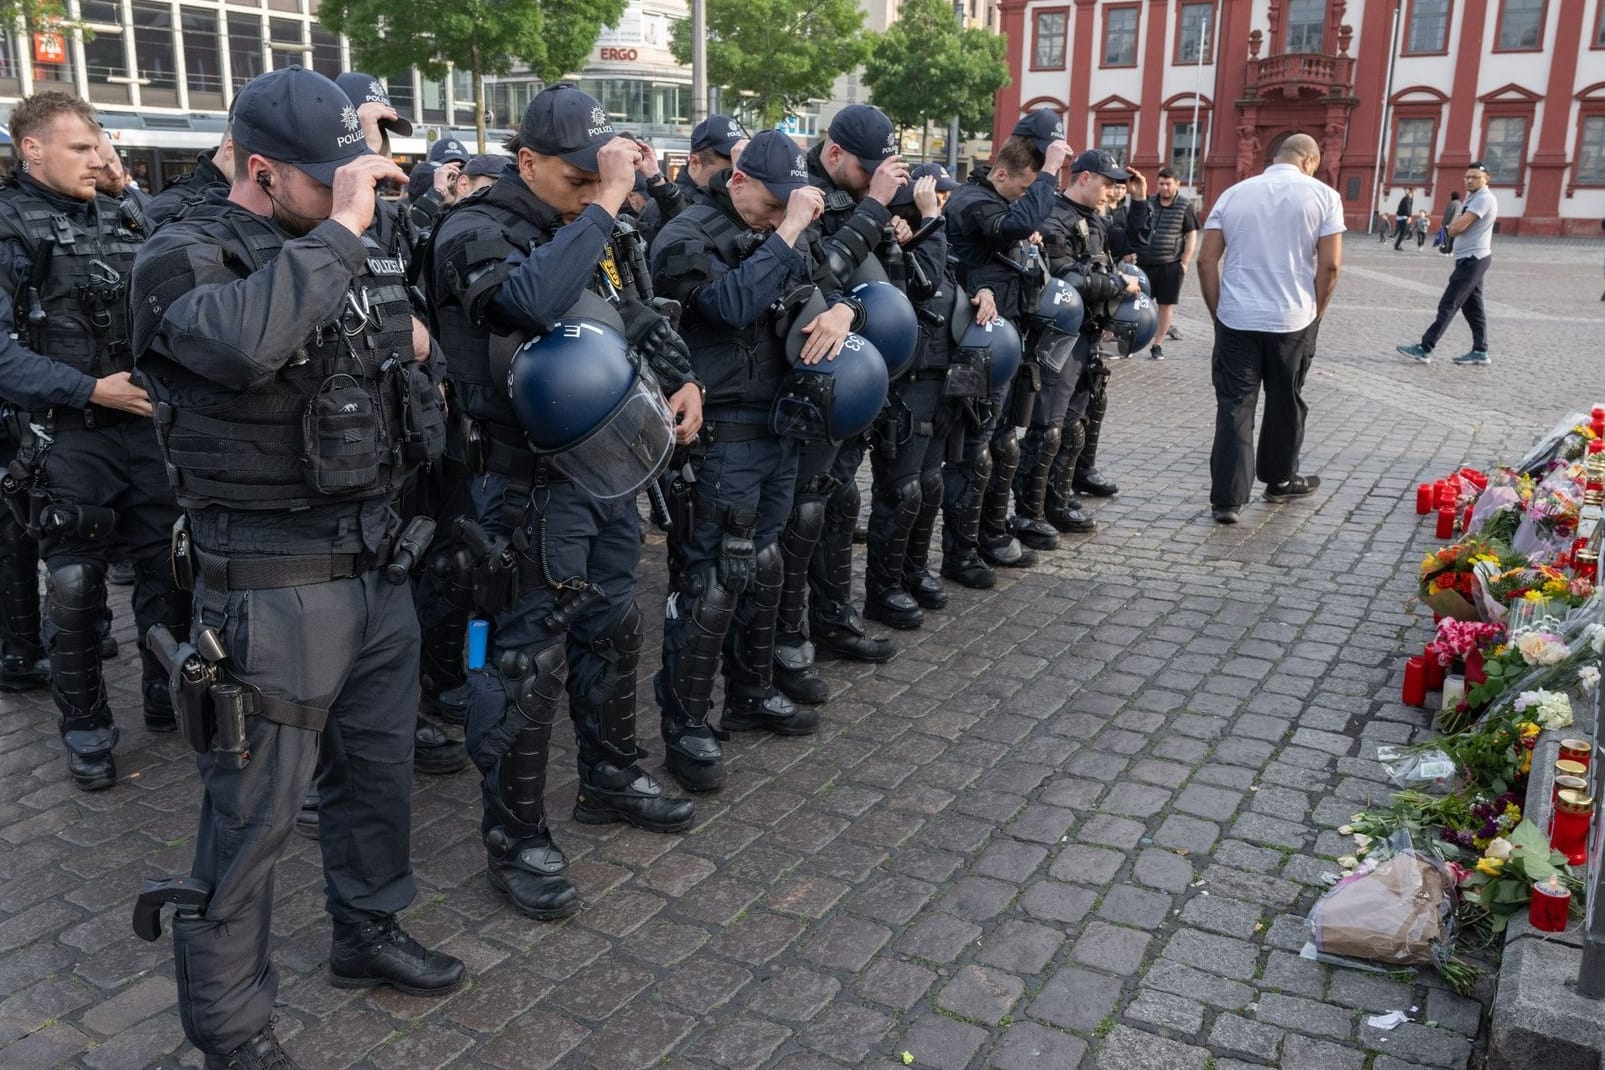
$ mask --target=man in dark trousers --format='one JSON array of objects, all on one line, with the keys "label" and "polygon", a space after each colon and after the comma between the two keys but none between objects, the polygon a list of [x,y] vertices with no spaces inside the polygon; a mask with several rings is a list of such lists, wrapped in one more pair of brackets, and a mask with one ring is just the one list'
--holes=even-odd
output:
[{"label": "man in dark trousers", "polygon": [[1405,238],[1410,232],[1414,212],[1413,195],[1413,189],[1407,189],[1399,201],[1395,214],[1395,240],[1394,247],[1395,251],[1399,251]]},{"label": "man in dark trousers", "polygon": [[1429,362],[1435,346],[1456,315],[1463,312],[1472,334],[1472,348],[1451,361],[1457,365],[1486,365],[1491,362],[1488,350],[1486,316],[1483,303],[1483,284],[1491,262],[1491,245],[1494,224],[1498,214],[1498,201],[1488,187],[1488,171],[1481,161],[1473,161],[1468,167],[1464,177],[1467,193],[1463,206],[1446,230],[1448,239],[1454,243],[1455,265],[1440,301],[1435,319],[1417,344],[1396,346],[1397,351],[1421,363]]},{"label": "man in dark trousers", "polygon": [[415,895],[409,848],[419,635],[406,578],[417,526],[397,516],[401,492],[416,466],[437,453],[445,428],[437,386],[441,370],[397,275],[373,258],[363,238],[375,211],[377,185],[402,176],[391,160],[369,151],[350,99],[323,75],[293,66],[254,78],[239,93],[234,128],[236,164],[229,194],[212,194],[164,226],[135,263],[130,291],[133,352],[151,383],[167,476],[187,514],[171,565],[192,586],[196,627],[173,634],[185,680],[213,681],[202,693],[183,691],[179,710],[185,737],[196,752],[203,793],[194,862],[185,884],[203,901],[187,903],[173,923],[178,1001],[184,1030],[211,1070],[294,1070],[271,1030],[279,978],[269,956],[274,870],[322,752],[320,819],[326,905],[334,924],[327,974],[337,988],[391,987],[416,996],[440,995],[463,982],[463,963],[413,941],[396,918]]},{"label": "man in dark trousers", "polygon": [[[1307,407],[1300,393],[1314,354],[1319,324],[1334,291],[1341,265],[1342,205],[1336,190],[1312,177],[1320,163],[1320,148],[1311,135],[1295,134],[1286,139],[1267,171],[1225,190],[1207,219],[1199,259],[1199,277],[1205,303],[1216,325],[1212,372],[1218,407],[1211,467],[1211,506],[1216,523],[1235,524],[1250,494],[1255,474],[1266,484],[1265,499],[1276,504],[1312,495],[1321,481],[1298,471]],[[1257,457],[1253,440],[1255,409],[1262,384],[1267,397]]]},{"label": "man in dark trousers", "polygon": [[[22,166],[17,185],[0,194],[0,345],[0,397],[30,417],[16,424],[23,437],[18,459],[30,472],[21,487],[25,512],[49,573],[43,631],[70,776],[83,791],[109,788],[117,777],[112,754],[118,735],[101,669],[107,566],[113,555],[131,557],[138,569],[133,604],[140,631],[158,623],[182,627],[189,619],[183,596],[175,592],[166,552],[178,508],[165,478],[145,386],[131,376],[134,361],[129,346],[128,277],[144,234],[142,216],[130,206],[97,194],[102,133],[89,104],[61,90],[44,90],[20,101],[8,120]],[[170,733],[175,727],[167,674],[153,655],[145,651],[141,685],[146,728]]]}]

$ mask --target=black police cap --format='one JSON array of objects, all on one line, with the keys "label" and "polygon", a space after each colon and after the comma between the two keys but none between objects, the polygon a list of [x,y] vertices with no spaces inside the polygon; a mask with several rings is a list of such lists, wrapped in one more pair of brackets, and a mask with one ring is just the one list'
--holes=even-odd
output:
[{"label": "black police cap", "polygon": [[873,174],[883,160],[897,154],[898,148],[896,133],[890,120],[881,110],[870,105],[851,105],[836,114],[827,129],[830,140],[858,158],[866,172]]},{"label": "black police cap", "polygon": [[370,154],[354,104],[335,83],[319,73],[294,65],[254,77],[238,92],[231,136],[238,150],[295,167],[322,184],[332,186],[335,170],[361,156]]},{"label": "black police cap", "polygon": [[1045,154],[1052,142],[1065,139],[1063,119],[1058,113],[1049,108],[1040,108],[1034,110],[1019,120],[1011,132],[1011,136],[1019,136],[1031,139],[1039,151]]},{"label": "black police cap", "polygon": [[568,83],[556,83],[535,96],[526,110],[518,131],[519,144],[540,155],[559,157],[583,172],[598,173],[598,149],[618,135],[610,119],[597,99]]},{"label": "black police cap", "polygon": [[713,114],[693,128],[690,147],[692,152],[710,150],[723,157],[730,157],[736,143],[748,135],[736,118],[721,114]]},{"label": "black police cap", "polygon": [[794,191],[808,185],[806,155],[787,134],[777,129],[763,130],[753,137],[742,153],[737,170],[761,182],[777,200],[786,202]]},{"label": "black police cap", "polygon": [[[365,103],[378,103],[395,111],[394,105],[388,92],[379,80],[368,74],[359,72],[345,72],[337,78],[336,83],[359,110]],[[391,131],[400,136],[412,136],[413,125],[410,119],[398,113],[398,118],[381,120],[380,127]]]}]

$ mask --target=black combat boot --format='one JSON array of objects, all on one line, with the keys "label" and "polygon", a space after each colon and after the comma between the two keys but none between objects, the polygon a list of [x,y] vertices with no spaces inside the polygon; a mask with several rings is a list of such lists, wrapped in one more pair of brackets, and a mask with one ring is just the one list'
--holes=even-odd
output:
[{"label": "black combat boot", "polygon": [[582,761],[579,768],[580,782],[573,813],[575,820],[581,824],[604,825],[623,821],[647,831],[665,833],[681,832],[690,827],[694,817],[694,805],[691,800],[667,797],[658,781],[636,766],[621,767],[608,761],[599,761],[591,765]]},{"label": "black combat boot", "polygon": [[291,1059],[280,1046],[270,1024],[242,1044],[225,1055],[206,1055],[204,1070],[301,1070],[300,1066]]},{"label": "black combat boot", "polygon": [[488,856],[487,871],[491,884],[505,895],[520,913],[537,920],[555,920],[575,914],[581,908],[577,889],[563,874],[567,864],[565,856],[551,839],[549,832],[543,828],[540,832],[519,842],[501,829],[493,829],[484,835]]},{"label": "black combat boot", "polygon": [[365,988],[387,985],[405,994],[419,996],[441,995],[458,987],[465,978],[465,964],[452,956],[426,949],[404,931],[395,917],[391,915],[362,924],[335,923],[329,966],[331,984],[339,988]]},{"label": "black combat boot", "polygon": [[469,759],[464,743],[451,739],[441,728],[430,723],[419,716],[415,728],[414,768],[416,772],[432,775],[442,775],[455,773],[467,767]]},{"label": "black combat boot", "polygon": [[721,729],[727,732],[748,731],[767,731],[777,735],[788,736],[807,735],[817,731],[820,715],[813,709],[798,707],[784,695],[776,692],[766,696],[730,696],[727,689],[727,696],[721,722]]}]

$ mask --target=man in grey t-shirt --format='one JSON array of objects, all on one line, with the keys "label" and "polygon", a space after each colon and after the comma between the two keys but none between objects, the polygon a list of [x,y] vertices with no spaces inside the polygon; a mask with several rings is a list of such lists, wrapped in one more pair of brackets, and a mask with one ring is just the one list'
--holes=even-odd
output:
[{"label": "man in grey t-shirt", "polygon": [[1434,346],[1458,312],[1463,312],[1472,333],[1472,350],[1452,359],[1456,365],[1485,365],[1490,363],[1486,334],[1486,320],[1482,295],[1484,279],[1491,263],[1491,237],[1498,210],[1497,200],[1487,187],[1489,175],[1482,161],[1469,164],[1465,176],[1467,195],[1459,214],[1447,226],[1447,235],[1454,243],[1455,266],[1439,304],[1436,318],[1418,344],[1396,346],[1397,351],[1421,363],[1429,363]]}]

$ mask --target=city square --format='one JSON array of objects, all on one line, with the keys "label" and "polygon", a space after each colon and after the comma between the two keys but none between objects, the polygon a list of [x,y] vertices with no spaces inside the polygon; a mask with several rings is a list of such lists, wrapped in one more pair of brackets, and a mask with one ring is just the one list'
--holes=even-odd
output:
[{"label": "city square", "polygon": [[[1595,356],[1603,243],[1589,239],[1496,239],[1488,280],[1491,366],[1415,365],[1393,353],[1429,323],[1449,259],[1353,232],[1304,395],[1311,407],[1302,468],[1324,482],[1304,503],[1247,505],[1235,528],[1210,523],[1207,459],[1215,412],[1209,374],[1210,323],[1190,282],[1164,363],[1136,357],[1115,363],[1102,457],[1121,494],[1096,505],[1098,533],[1070,539],[1032,570],[1002,570],[992,591],[960,590],[882,666],[824,662],[833,693],[817,736],[727,743],[728,780],[682,837],[578,825],[567,817],[575,788],[572,735],[559,717],[549,812],[585,905],[573,919],[543,925],[514,914],[484,880],[474,773],[415,779],[412,853],[420,893],[403,920],[418,938],[465,961],[471,983],[439,1001],[335,990],[324,976],[330,939],[316,844],[294,837],[275,873],[273,955],[283,976],[275,1029],[295,1059],[312,1068],[859,1067],[1340,1068],[1471,1065],[1484,1041],[1490,981],[1464,999],[1427,971],[1407,981],[1303,960],[1307,914],[1345,845],[1332,829],[1389,791],[1375,747],[1420,739],[1431,714],[1399,703],[1402,654],[1431,637],[1431,613],[1412,601],[1421,553],[1440,544],[1412,506],[1415,486],[1461,466],[1514,458],[1560,418],[1600,401]],[[200,790],[189,749],[126,718],[113,789],[86,795],[67,781],[48,692],[0,700],[0,1067],[199,1067],[179,1025],[170,945],[136,940],[128,917],[143,878],[184,872],[191,863]],[[119,715],[140,703],[134,627],[119,595],[108,690]],[[664,587],[661,537],[647,543],[640,597],[653,659]],[[642,680],[643,739],[656,750],[649,684]],[[1402,1010],[1409,1023],[1381,1031],[1367,1017]],[[1444,339],[1445,357],[1467,340],[1459,324]]]}]

